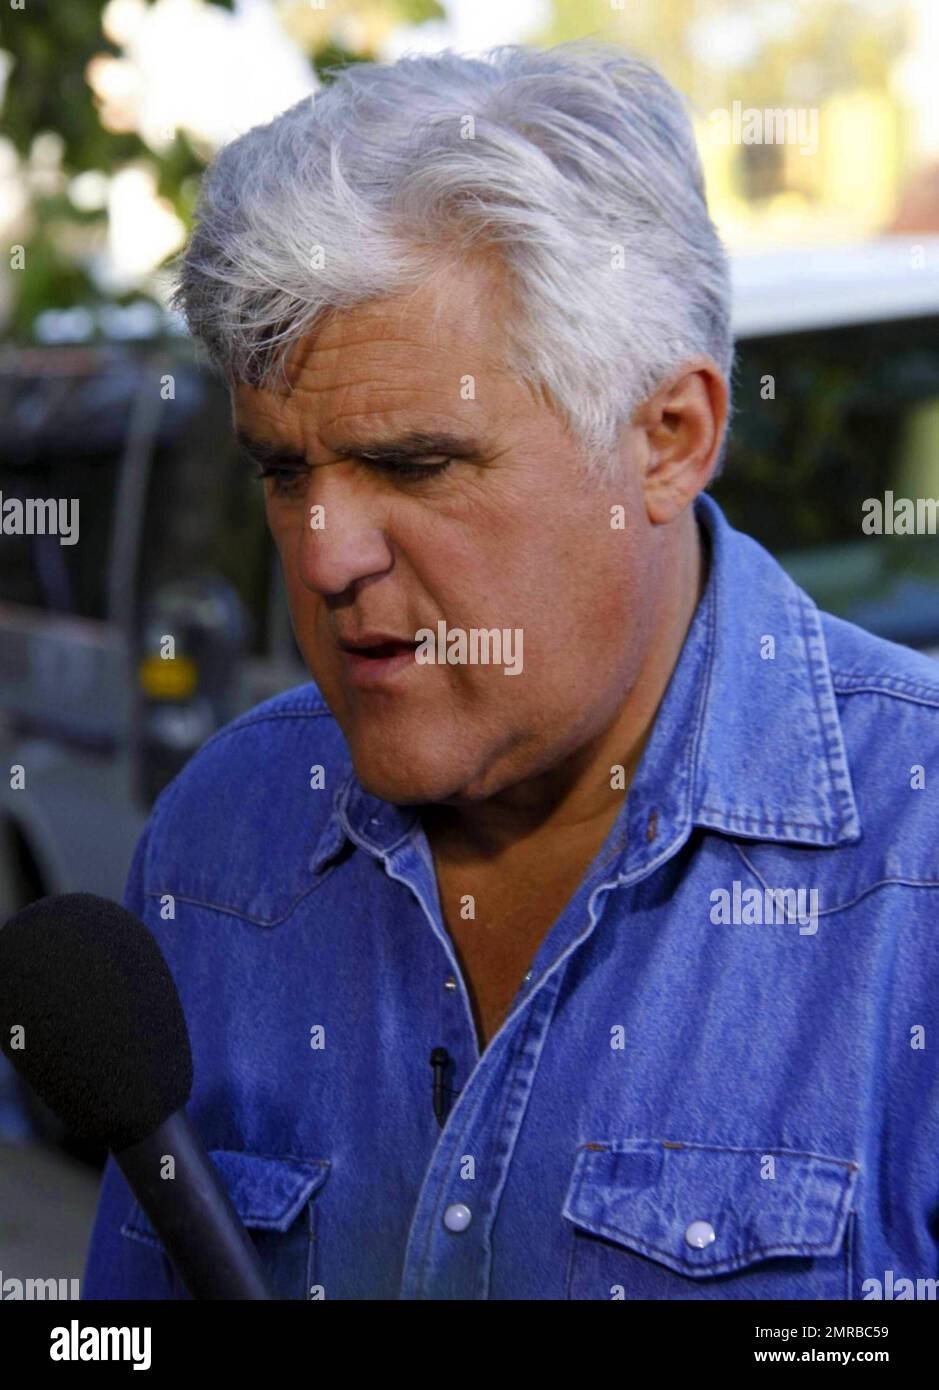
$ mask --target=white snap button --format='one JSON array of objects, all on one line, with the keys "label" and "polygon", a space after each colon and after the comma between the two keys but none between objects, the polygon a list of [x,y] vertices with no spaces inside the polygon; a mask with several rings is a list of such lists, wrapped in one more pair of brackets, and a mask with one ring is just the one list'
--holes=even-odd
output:
[{"label": "white snap button", "polygon": [[457,987],[457,982],[454,976],[450,975],[444,980],[444,986],[447,990],[454,991]]},{"label": "white snap button", "polygon": [[457,1233],[466,1230],[472,1219],[471,1209],[461,1202],[448,1206],[444,1213],[443,1220],[444,1225],[449,1231]]},{"label": "white snap button", "polygon": [[716,1233],[711,1223],[703,1220],[695,1220],[689,1224],[685,1232],[685,1240],[688,1245],[694,1248],[703,1249],[712,1243],[716,1238]]}]

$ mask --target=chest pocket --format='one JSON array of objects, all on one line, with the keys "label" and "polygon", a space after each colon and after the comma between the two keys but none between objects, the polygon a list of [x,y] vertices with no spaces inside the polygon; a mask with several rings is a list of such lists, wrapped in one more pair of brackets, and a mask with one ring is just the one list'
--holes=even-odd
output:
[{"label": "chest pocket", "polygon": [[[315,1194],[327,1178],[329,1163],[325,1160],[305,1160],[226,1150],[211,1150],[209,1156],[219,1172],[241,1222],[249,1231],[274,1295],[280,1299],[298,1300],[320,1296],[316,1284]],[[140,1205],[136,1201],[120,1232],[129,1239],[137,1241],[160,1255],[169,1298],[188,1299],[189,1295],[170,1262],[163,1245]]]},{"label": "chest pocket", "polygon": [[578,1151],[562,1214],[574,1227],[569,1269],[568,1296],[574,1299],[848,1299],[848,1229],[857,1168],[853,1161],[776,1149],[737,1149],[655,1140],[586,1144]]}]

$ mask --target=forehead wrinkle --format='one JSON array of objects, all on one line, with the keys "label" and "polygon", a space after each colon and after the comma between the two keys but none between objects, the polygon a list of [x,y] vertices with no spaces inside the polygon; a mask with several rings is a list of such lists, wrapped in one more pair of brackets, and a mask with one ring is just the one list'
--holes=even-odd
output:
[{"label": "forehead wrinkle", "polygon": [[[406,414],[436,419],[445,418],[466,428],[467,418],[476,419],[485,412],[478,399],[464,402],[465,411],[455,411],[452,407],[458,404],[458,389],[455,381],[428,381],[425,376],[418,380],[398,381],[359,376],[355,380],[339,383],[331,381],[304,381],[291,397],[290,408],[307,424],[309,412],[303,405],[315,405],[314,415],[322,413],[324,419],[314,423],[318,429],[327,429],[341,421],[363,418],[379,423],[379,417]],[[409,419],[406,426],[415,427]]]},{"label": "forehead wrinkle", "polygon": [[331,393],[339,393],[348,394],[355,391],[359,391],[390,395],[417,394],[426,384],[426,376],[422,373],[420,380],[397,381],[377,376],[367,376],[345,381],[314,381],[304,384],[297,389],[305,395],[319,397]]},{"label": "forehead wrinkle", "polygon": [[[345,411],[330,417],[329,422],[323,422],[324,429],[339,426],[348,430],[350,434],[363,437],[367,434],[374,438],[384,434],[397,436],[406,433],[466,433],[473,428],[467,417],[453,414],[444,410],[429,410],[417,408],[412,411],[408,410],[408,418],[404,424],[392,424],[389,417],[387,424],[383,418],[398,415],[401,411]],[[343,424],[350,421],[366,422],[358,425]]]},{"label": "forehead wrinkle", "polygon": [[344,392],[331,408],[328,402],[318,401],[319,409],[304,410],[298,403],[297,414],[301,429],[313,429],[321,439],[338,429],[352,436],[373,438],[381,434],[398,434],[411,430],[431,431],[440,429],[443,420],[465,432],[485,414],[476,402],[466,402],[472,408],[464,413],[454,412],[443,403],[428,398],[425,392],[402,391],[398,393],[405,398],[395,402],[387,400],[387,388],[383,387],[369,399],[363,399],[357,403],[348,401]]},{"label": "forehead wrinkle", "polygon": [[[305,369],[289,394],[289,409],[304,411],[304,402],[318,409],[329,409],[329,403],[334,401],[334,408],[341,413],[366,411],[399,410],[413,403],[419,408],[438,408],[437,403],[444,405],[458,399],[461,376],[469,369],[469,364],[461,363],[459,369],[448,370],[440,363],[438,354],[433,362],[423,363],[412,361],[406,374],[377,366],[374,371],[363,374],[363,363],[354,363],[358,370],[343,379],[321,375],[313,367]],[[478,371],[472,374],[478,380],[486,381],[484,374]]]},{"label": "forehead wrinkle", "polygon": [[342,412],[320,423],[316,429],[316,435],[322,447],[331,452],[351,452],[357,449],[374,449],[387,448],[407,435],[451,435],[468,447],[482,451],[489,447],[490,429],[486,418],[458,416],[449,412],[419,408],[377,412]]},{"label": "forehead wrinkle", "polygon": [[479,352],[486,348],[485,340],[492,325],[481,321],[479,296],[475,294],[468,302],[461,304],[458,296],[451,302],[439,303],[439,313],[432,315],[415,308],[390,314],[387,309],[364,318],[359,311],[364,305],[337,313],[294,345],[291,369],[301,371],[308,358],[324,354],[338,354],[351,347],[360,352],[372,348],[378,350],[386,346],[436,355],[443,351]]},{"label": "forehead wrinkle", "polygon": [[289,410],[289,401],[279,396],[253,388],[241,387],[232,394],[232,421],[236,434],[243,433],[277,443],[284,442],[285,447],[302,448],[302,430],[298,431],[299,418]]},{"label": "forehead wrinkle", "polygon": [[[370,377],[359,375],[363,371],[373,371],[384,385],[395,388],[397,383],[387,381],[388,371],[406,371],[409,378],[431,374],[449,375],[449,368],[440,361],[442,357],[453,358],[461,373],[474,369],[474,375],[484,375],[489,365],[481,359],[477,349],[458,347],[448,348],[402,339],[394,340],[395,351],[390,354],[384,351],[389,340],[376,341],[371,339],[363,345],[350,344],[343,347],[313,347],[294,366],[291,377],[291,394],[297,390],[317,391],[346,388],[369,384]],[[350,355],[354,349],[353,360],[343,361],[343,354]],[[356,378],[351,381],[342,379],[351,371]],[[403,382],[399,389],[408,389]]]}]

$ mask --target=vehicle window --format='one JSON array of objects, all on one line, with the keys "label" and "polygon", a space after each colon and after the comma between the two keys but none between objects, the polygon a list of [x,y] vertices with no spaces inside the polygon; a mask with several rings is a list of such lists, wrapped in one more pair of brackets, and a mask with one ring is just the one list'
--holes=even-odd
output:
[{"label": "vehicle window", "polygon": [[165,439],[158,447],[151,472],[138,581],[138,597],[144,601],[166,583],[202,578],[222,578],[230,584],[241,601],[247,625],[247,651],[259,655],[267,652],[272,550],[263,507],[263,494],[233,439],[227,395],[216,380],[200,375],[195,385],[200,394],[199,407],[187,415],[185,430]]},{"label": "vehicle window", "polygon": [[[0,485],[7,519],[9,503],[56,502],[56,526],[68,527],[73,510],[59,511],[59,503],[78,503],[78,543],[61,545],[59,534],[18,534],[5,530],[0,547],[0,601],[29,605],[47,611],[90,618],[105,618],[107,601],[107,562],[121,457],[123,422],[126,412],[114,397],[114,383],[85,375],[1,373],[0,378]],[[43,510],[43,527],[50,525]]]},{"label": "vehicle window", "polygon": [[[740,340],[735,375],[735,414],[724,472],[712,491],[733,523],[768,547],[820,606],[892,640],[923,646],[939,643],[939,537],[935,534],[864,534],[865,499],[939,499],[939,319],[928,318]],[[761,398],[771,377],[776,398]]]}]

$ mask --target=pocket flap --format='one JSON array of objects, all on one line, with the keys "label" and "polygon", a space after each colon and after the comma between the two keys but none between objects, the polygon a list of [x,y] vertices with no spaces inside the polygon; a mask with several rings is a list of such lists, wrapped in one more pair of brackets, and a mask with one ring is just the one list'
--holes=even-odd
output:
[{"label": "pocket flap", "polygon": [[681,1274],[701,1277],[734,1271],[756,1261],[779,1256],[817,1257],[837,1254],[843,1240],[858,1170],[853,1161],[771,1148],[738,1149],[656,1140],[632,1140],[582,1145],[578,1153],[562,1214],[580,1228],[654,1259]]},{"label": "pocket flap", "polygon": [[[271,1156],[233,1150],[210,1150],[209,1156],[219,1172],[234,1207],[244,1225],[249,1228],[287,1231],[312,1195],[324,1182],[330,1166],[327,1160]],[[137,1201],[122,1228],[122,1234],[146,1241],[162,1250],[163,1245]]]}]

